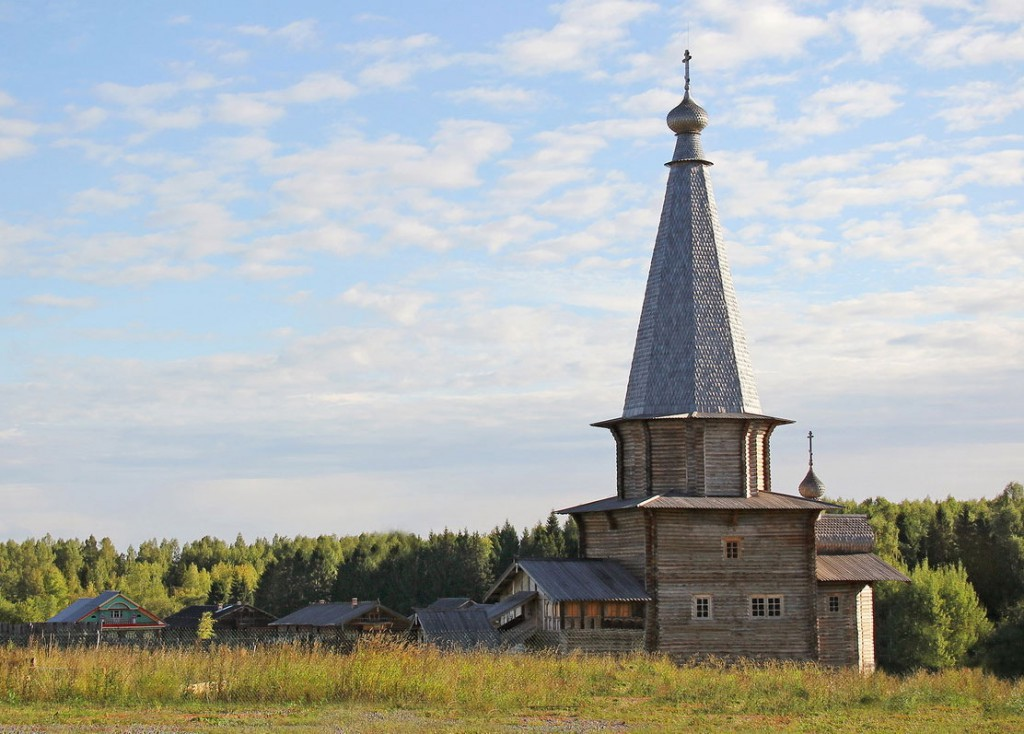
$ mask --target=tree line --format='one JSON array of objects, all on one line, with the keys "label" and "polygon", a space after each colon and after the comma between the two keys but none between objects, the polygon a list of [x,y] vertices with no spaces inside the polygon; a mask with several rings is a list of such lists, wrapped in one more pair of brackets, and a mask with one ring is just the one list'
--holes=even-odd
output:
[{"label": "tree line", "polygon": [[[249,543],[240,535],[231,543],[209,536],[181,545],[176,539],[149,540],[120,552],[108,538],[10,540],[0,546],[0,621],[42,621],[77,598],[116,588],[161,617],[191,604],[246,602],[279,616],[320,600],[373,599],[403,614],[443,597],[464,596],[479,600],[515,557],[575,557],[580,547],[575,522],[552,516],[520,532],[508,521],[486,533],[446,530],[423,537],[405,532],[261,538]],[[876,553],[911,576],[913,584],[883,583],[876,585],[876,633],[879,664],[892,671],[977,664],[1006,675],[1024,675],[1024,487],[1013,482],[993,499],[904,500],[896,504],[880,497],[859,502],[838,501],[839,511],[866,514],[876,534]]]},{"label": "tree line", "polygon": [[176,539],[152,539],[120,552],[109,538],[55,539],[49,536],[20,542],[9,540],[0,546],[0,622],[39,622],[54,615],[75,599],[115,588],[161,618],[190,605],[243,602],[280,616],[320,600],[377,599],[385,605],[406,614],[441,597],[464,596],[479,600],[502,571],[517,557],[573,557],[578,555],[578,537],[574,521],[561,522],[553,513],[543,522],[519,532],[509,521],[487,533],[444,530],[424,537],[404,532],[370,533],[353,536],[333,535],[261,538],[249,543],[239,534],[232,544],[209,536],[181,545]]}]

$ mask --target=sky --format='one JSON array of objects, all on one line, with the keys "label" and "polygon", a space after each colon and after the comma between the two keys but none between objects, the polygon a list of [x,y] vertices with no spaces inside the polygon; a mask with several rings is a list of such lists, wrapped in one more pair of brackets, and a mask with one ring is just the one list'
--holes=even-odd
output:
[{"label": "sky", "polygon": [[683,50],[691,50],[691,94],[711,118],[703,140],[764,413],[796,421],[772,435],[773,489],[794,494],[807,469],[807,431],[814,430],[814,467],[832,499],[992,498],[1010,481],[1024,481],[1024,5],[1016,0],[872,2],[757,0],[501,2],[95,2],[0,2],[0,538],[109,536],[120,545],[142,539],[415,532],[533,525],[552,510],[615,494],[614,439],[592,422],[619,417],[674,138],[664,116],[683,96]]}]

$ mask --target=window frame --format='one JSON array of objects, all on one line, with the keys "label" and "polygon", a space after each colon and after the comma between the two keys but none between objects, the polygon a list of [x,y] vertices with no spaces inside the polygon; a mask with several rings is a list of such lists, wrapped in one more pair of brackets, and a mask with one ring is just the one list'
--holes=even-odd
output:
[{"label": "window frame", "polygon": [[784,596],[780,594],[757,594],[749,596],[748,616],[754,619],[779,619],[785,616],[785,609]]},{"label": "window frame", "polygon": [[734,561],[743,559],[743,538],[739,536],[728,536],[722,538],[722,559],[728,561]]},{"label": "window frame", "polygon": [[839,595],[829,595],[827,601],[827,606],[829,614],[837,614],[841,612],[841,601]]},{"label": "window frame", "polygon": [[713,596],[709,594],[695,594],[692,598],[692,607],[691,612],[693,620],[706,621],[714,619],[714,611]]}]

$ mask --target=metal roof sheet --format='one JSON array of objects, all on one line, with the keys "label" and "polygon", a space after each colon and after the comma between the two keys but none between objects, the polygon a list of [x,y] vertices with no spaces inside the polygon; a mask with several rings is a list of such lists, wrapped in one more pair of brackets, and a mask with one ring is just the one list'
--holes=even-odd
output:
[{"label": "metal roof sheet", "polygon": [[504,614],[517,608],[537,597],[537,592],[533,591],[519,591],[506,598],[492,604],[482,605],[486,610],[489,619],[496,620]]},{"label": "metal roof sheet", "polygon": [[120,595],[120,591],[108,590],[94,597],[84,597],[80,598],[50,618],[45,622],[77,622],[97,609]]},{"label": "metal roof sheet", "polygon": [[358,619],[364,615],[378,610],[386,616],[407,622],[406,618],[390,609],[376,602],[363,602],[353,605],[349,602],[340,603],[315,603],[304,608],[293,612],[270,623],[273,626],[343,626]]},{"label": "metal roof sheet", "polygon": [[617,562],[609,560],[577,559],[525,559],[517,562],[517,566],[531,578],[542,593],[553,601],[651,601],[642,583]]},{"label": "metal roof sheet", "polygon": [[448,597],[438,599],[428,605],[425,609],[435,611],[441,611],[445,610],[466,608],[475,604],[473,600],[467,597]]},{"label": "metal roof sheet", "polygon": [[839,555],[818,555],[816,565],[816,574],[818,582],[835,582],[852,581],[856,582],[893,581],[910,582],[908,577],[873,554],[866,553]]}]

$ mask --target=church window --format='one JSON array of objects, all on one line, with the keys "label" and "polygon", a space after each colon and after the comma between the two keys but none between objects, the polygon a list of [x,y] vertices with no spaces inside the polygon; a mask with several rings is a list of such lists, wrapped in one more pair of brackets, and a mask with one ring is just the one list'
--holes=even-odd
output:
[{"label": "church window", "polygon": [[742,549],[742,538],[733,537],[731,538],[723,538],[723,554],[725,559],[730,560],[738,559],[741,557]]},{"label": "church window", "polygon": [[781,596],[751,596],[751,617],[781,617],[783,610],[783,601]]},{"label": "church window", "polygon": [[695,619],[712,619],[712,597],[708,595],[700,595],[693,598],[693,615]]},{"label": "church window", "polygon": [[828,609],[830,613],[838,613],[840,610],[840,600],[839,596],[829,596],[828,601]]}]

